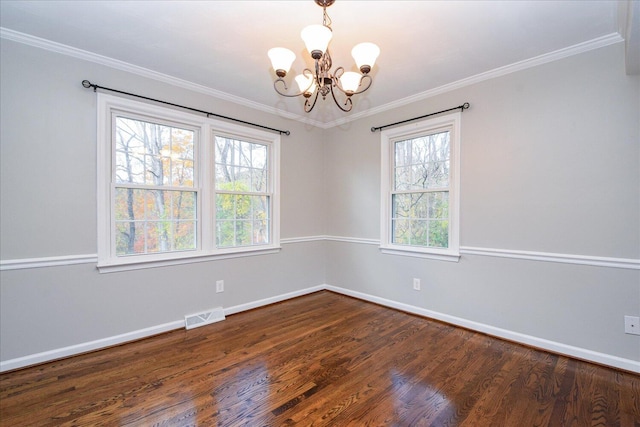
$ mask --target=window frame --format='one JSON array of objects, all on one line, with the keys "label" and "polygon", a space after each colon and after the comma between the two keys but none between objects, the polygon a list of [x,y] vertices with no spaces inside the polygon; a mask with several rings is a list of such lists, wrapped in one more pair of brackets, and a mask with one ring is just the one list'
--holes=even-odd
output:
[{"label": "window frame", "polygon": [[[457,112],[382,131],[381,136],[381,208],[380,249],[382,253],[457,262],[460,257],[459,231],[460,183],[460,127],[461,113]],[[423,246],[413,246],[396,244],[392,242],[392,199],[394,192],[395,143],[401,141],[438,132],[446,129],[450,131],[449,149],[450,155],[449,184],[448,188],[449,196],[449,244],[447,248],[439,248]]]},{"label": "window frame", "polygon": [[[279,189],[280,135],[186,112],[106,94],[99,93],[97,99],[97,243],[98,259],[97,266],[100,272],[121,271],[239,257],[280,252],[280,193]],[[114,178],[116,145],[113,136],[115,124],[115,112],[136,119],[143,119],[154,123],[169,124],[195,130],[197,140],[194,147],[194,185],[192,189],[196,194],[196,248],[192,250],[120,256],[116,256],[115,207],[115,189],[117,185]],[[214,169],[214,146],[216,133],[267,146],[269,189],[271,193],[271,221],[269,233],[270,243],[251,246],[236,246],[221,248],[216,247],[216,219]]]}]

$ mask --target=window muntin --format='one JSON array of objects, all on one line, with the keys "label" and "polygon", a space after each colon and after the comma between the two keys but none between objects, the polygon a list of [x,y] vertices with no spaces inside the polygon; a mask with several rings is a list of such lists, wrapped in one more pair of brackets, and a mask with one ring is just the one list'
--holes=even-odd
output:
[{"label": "window muntin", "polygon": [[271,217],[271,206],[272,194],[270,190],[269,173],[269,148],[266,144],[257,143],[216,135],[215,140],[215,193],[216,215],[216,244],[219,248],[263,245],[270,243]]},{"label": "window muntin", "polygon": [[415,256],[455,261],[459,260],[459,156],[460,114],[456,113],[414,123],[382,132],[381,249],[384,253]]}]

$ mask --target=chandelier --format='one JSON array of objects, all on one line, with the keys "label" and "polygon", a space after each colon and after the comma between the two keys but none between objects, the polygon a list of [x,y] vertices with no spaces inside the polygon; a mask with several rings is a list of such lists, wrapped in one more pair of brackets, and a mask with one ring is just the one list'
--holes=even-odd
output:
[{"label": "chandelier", "polygon": [[[325,100],[329,92],[336,105],[344,112],[351,111],[353,105],[351,97],[366,91],[372,85],[372,79],[369,74],[380,52],[379,46],[367,42],[356,45],[352,50],[352,55],[360,72],[345,71],[343,67],[338,67],[332,72],[332,61],[328,47],[332,36],[331,21],[325,9],[333,4],[336,0],[315,0],[316,4],[323,8],[323,25],[311,25],[304,28],[301,32],[301,36],[309,53],[315,62],[315,71],[305,68],[301,74],[295,77],[300,93],[289,94],[287,85],[284,78],[289,71],[296,55],[289,49],[278,47],[269,50],[268,54],[277,77],[274,83],[274,88],[277,93],[286,97],[294,97],[301,96],[305,98],[304,109],[308,114],[314,107],[319,95]],[[341,104],[335,96],[338,91],[342,93],[346,100]],[[278,86],[282,86],[283,92]]]}]

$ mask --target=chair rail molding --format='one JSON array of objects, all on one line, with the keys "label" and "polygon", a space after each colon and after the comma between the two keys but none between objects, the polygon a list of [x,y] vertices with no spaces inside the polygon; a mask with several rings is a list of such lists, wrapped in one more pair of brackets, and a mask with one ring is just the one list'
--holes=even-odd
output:
[{"label": "chair rail molding", "polygon": [[[506,249],[465,246],[460,246],[460,255],[468,255],[518,259],[542,262],[549,262],[625,269],[640,270],[640,259],[581,255]],[[82,254],[74,255],[6,260],[0,260],[0,271],[63,266],[69,265],[97,263],[97,254]],[[314,235],[285,238],[281,238],[281,245],[285,245],[325,241],[380,246],[380,239],[327,235]]]}]

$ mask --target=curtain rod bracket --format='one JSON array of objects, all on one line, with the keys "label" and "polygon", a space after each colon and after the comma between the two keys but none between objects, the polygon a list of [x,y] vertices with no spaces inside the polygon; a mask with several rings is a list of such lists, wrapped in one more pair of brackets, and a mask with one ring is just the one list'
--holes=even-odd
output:
[{"label": "curtain rod bracket", "polygon": [[443,113],[459,109],[461,112],[470,107],[470,103],[466,102],[459,106],[444,110],[409,119],[397,122],[390,124],[377,127],[371,127],[371,132],[374,133],[378,130],[382,130],[382,129],[400,124],[403,124],[412,121]]},{"label": "curtain rod bracket", "polygon": [[83,80],[81,85],[85,88],[93,88],[93,92],[97,92],[97,89],[101,89],[135,97],[168,105],[181,108],[195,112],[205,114],[208,119],[212,116],[236,122],[260,128],[276,132],[289,136],[291,131],[287,130],[281,130],[245,121],[209,112],[189,107],[152,98],[118,90],[105,87],[94,84],[87,80]]}]

